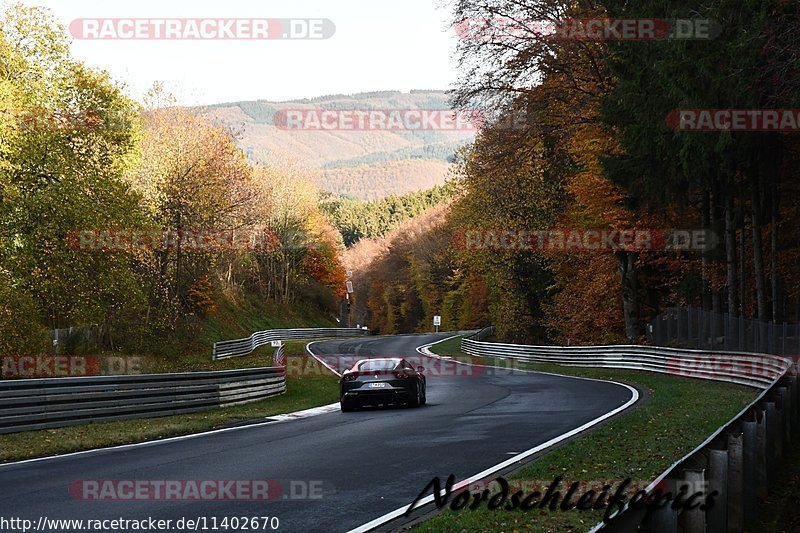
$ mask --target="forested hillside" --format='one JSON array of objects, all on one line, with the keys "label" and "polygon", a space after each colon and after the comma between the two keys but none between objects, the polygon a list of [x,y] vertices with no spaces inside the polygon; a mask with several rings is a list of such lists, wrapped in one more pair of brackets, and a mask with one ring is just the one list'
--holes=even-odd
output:
[{"label": "forested hillside", "polygon": [[254,162],[269,163],[278,160],[290,160],[310,170],[310,179],[322,190],[368,200],[427,189],[445,183],[456,151],[474,139],[474,131],[427,128],[411,129],[355,129],[307,130],[282,128],[275,116],[288,111],[413,110],[447,111],[452,108],[447,96],[443,91],[415,90],[408,93],[389,91],[327,96],[282,102],[255,101],[218,104],[193,110],[237,131],[237,143]]},{"label": "forested hillside", "polygon": [[451,184],[438,186],[428,190],[406,194],[401,196],[393,195],[377,200],[366,201],[327,194],[322,197],[321,206],[335,227],[341,233],[345,246],[351,246],[362,239],[381,237],[388,233],[404,221],[420,215],[434,206],[444,202],[452,197],[454,188]]},{"label": "forested hillside", "polygon": [[[463,72],[453,103],[464,108],[479,107],[498,120],[481,132],[457,170],[459,193],[451,207],[371,247],[372,262],[355,260],[364,283],[357,299],[362,319],[384,332],[429,329],[433,314],[442,314],[445,329],[495,323],[500,336],[509,340],[565,343],[640,342],[644,324],[670,305],[687,304],[743,317],[777,321],[800,321],[800,207],[797,127],[759,131],[724,129],[689,132],[676,127],[676,110],[797,109],[800,98],[800,29],[797,2],[713,0],[695,8],[694,16],[715,21],[722,33],[712,39],[613,40],[557,39],[507,26],[459,41],[458,53]],[[683,5],[659,1],[535,2],[458,0],[454,21],[528,20],[535,14],[570,19],[627,19],[651,16],[672,19],[688,16]],[[686,249],[655,242],[638,248],[533,246],[485,245],[465,232],[531,232],[554,229],[588,232],[642,230],[670,236],[676,230],[712,232],[713,246]],[[505,124],[522,116],[524,128],[508,128]]]}]

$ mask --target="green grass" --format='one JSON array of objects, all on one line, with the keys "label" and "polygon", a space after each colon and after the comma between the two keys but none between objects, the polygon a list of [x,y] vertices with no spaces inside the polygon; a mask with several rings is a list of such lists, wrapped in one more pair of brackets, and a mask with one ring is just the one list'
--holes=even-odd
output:
[{"label": "green grass", "polygon": [[[144,356],[142,372],[155,373],[212,370],[226,370],[244,368],[255,368],[272,366],[273,356],[276,349],[268,345],[258,348],[246,356],[215,360],[211,360],[211,353],[180,354],[175,357],[167,359],[151,356]],[[284,341],[286,354],[300,355],[305,354],[305,346],[308,341]]]},{"label": "green grass", "polygon": [[[275,415],[333,403],[338,400],[338,384],[336,376],[322,368],[318,374],[300,376],[292,375],[287,376],[287,392],[280,396],[244,405],[209,410],[198,413],[146,419],[104,422],[46,430],[24,432],[0,436],[0,461],[5,462],[72,452],[96,448],[133,443],[200,432]],[[287,357],[305,354],[305,341],[285,342]],[[254,367],[271,363],[271,354],[264,351],[253,358]],[[233,361],[240,367],[244,361],[251,363],[249,356]],[[220,361],[221,365],[234,364]]]},{"label": "green grass", "polygon": [[218,295],[217,300],[218,307],[215,312],[205,317],[187,318],[178,325],[175,330],[143,333],[133,339],[128,343],[117,347],[118,352],[109,355],[123,355],[150,356],[168,366],[173,359],[188,359],[193,360],[210,359],[213,344],[219,341],[246,338],[254,332],[272,329],[326,327],[339,327],[334,319],[326,312],[317,308],[295,304],[284,304],[253,295]]},{"label": "green grass", "polygon": [[460,356],[463,354],[460,350],[460,344],[462,337],[460,336],[456,336],[441,343],[438,343],[431,347],[431,351],[437,354],[442,355]]},{"label": "green grass", "polygon": [[287,305],[278,303],[260,298],[248,297],[236,300],[224,299],[216,313],[207,319],[203,327],[203,334],[200,339],[205,344],[210,345],[218,341],[246,337],[256,331],[305,327],[338,327],[337,323],[331,318],[321,316],[319,310],[305,308],[297,305]]},{"label": "green grass", "polygon": [[[220,341],[247,338],[254,332],[275,329],[338,327],[337,323],[322,310],[298,304],[284,304],[251,295],[225,296],[219,295],[217,299],[219,308],[212,314],[203,318],[187,317],[171,331],[145,331],[132,328],[129,337],[123,337],[127,342],[115,344],[113,349],[92,349],[85,347],[77,348],[67,353],[86,357],[93,362],[96,357],[101,371],[119,372],[117,364],[108,364],[109,360],[119,363],[123,362],[129,373],[159,373],[206,370],[221,370],[270,366],[275,348],[268,346],[260,347],[246,357],[230,358],[212,362],[213,343]],[[25,375],[8,375],[5,379],[25,379]],[[62,344],[60,356],[66,348]]]},{"label": "green grass", "polygon": [[[561,495],[572,481],[608,481],[616,484],[629,477],[645,484],[693,449],[755,398],[756,390],[742,386],[635,371],[575,368],[552,365],[515,363],[518,368],[627,382],[649,391],[650,399],[592,432],[577,438],[524,467],[507,478],[526,483],[526,494],[536,490],[543,491],[556,476],[563,476]],[[416,531],[425,532],[459,531],[538,531],[586,531],[603,519],[603,511],[563,511],[538,510],[525,512],[496,510],[490,512],[484,503],[479,510],[446,511],[419,525]],[[457,339],[431,348],[436,353],[466,358],[458,349]],[[508,366],[509,360],[468,358],[472,361]]]},{"label": "green grass", "polygon": [[[183,372],[228,370],[267,367],[272,366],[273,358],[276,348],[265,345],[244,356],[213,360],[210,348],[207,352],[177,353],[170,357],[151,355],[139,355],[135,356],[115,354],[105,354],[97,356],[100,369],[113,368],[106,360],[125,361],[123,364],[127,370],[126,374],[150,374]],[[286,353],[299,354],[305,354],[305,344],[309,341],[284,341]],[[5,379],[27,379],[26,375],[10,376]],[[326,337],[314,340],[328,340]]]}]

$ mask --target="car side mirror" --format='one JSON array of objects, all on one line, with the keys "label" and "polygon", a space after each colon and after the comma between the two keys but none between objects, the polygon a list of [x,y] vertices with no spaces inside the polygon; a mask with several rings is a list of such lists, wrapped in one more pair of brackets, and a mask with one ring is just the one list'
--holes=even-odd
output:
[{"label": "car side mirror", "polygon": [[417,369],[417,370],[419,373],[423,373],[425,370],[426,369],[422,366],[418,366]]}]

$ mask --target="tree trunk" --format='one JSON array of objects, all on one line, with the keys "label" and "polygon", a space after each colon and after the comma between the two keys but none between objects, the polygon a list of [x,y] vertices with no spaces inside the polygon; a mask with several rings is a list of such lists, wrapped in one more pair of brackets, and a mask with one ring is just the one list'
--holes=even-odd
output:
[{"label": "tree trunk", "polygon": [[[800,322],[800,292],[798,292],[796,296],[795,310],[794,319],[795,322]],[[800,231],[796,231],[796,247],[800,250]],[[798,262],[797,267],[796,274],[797,272],[798,278],[796,279],[800,279],[800,262]]]},{"label": "tree trunk", "polygon": [[739,232],[739,245],[738,249],[739,259],[739,313],[742,317],[746,316],[744,311],[747,309],[746,300],[746,275],[745,270],[746,266],[745,257],[745,218],[743,215],[741,229]]},{"label": "tree trunk", "polygon": [[638,273],[637,266],[638,254],[634,252],[616,252],[617,267],[621,278],[623,308],[625,325],[626,337],[629,343],[636,343],[640,337],[639,322],[638,279]]},{"label": "tree trunk", "polygon": [[289,300],[289,289],[290,269],[290,265],[288,261],[287,262],[285,266],[285,283],[284,302],[288,302]]},{"label": "tree trunk", "polygon": [[755,282],[758,320],[768,320],[768,316],[764,272],[763,252],[761,230],[761,206],[759,190],[758,191],[759,184],[755,183],[753,188],[752,199],[752,217],[753,255],[754,277]]},{"label": "tree trunk", "polygon": [[[707,251],[703,250],[701,254],[701,308],[704,310],[709,310],[711,306],[708,282],[708,264]],[[709,230],[710,206],[709,191],[703,191],[701,210],[701,228],[704,232]]]},{"label": "tree trunk", "polygon": [[733,210],[732,191],[727,191],[725,195],[724,215],[726,259],[727,270],[726,274],[727,280],[727,298],[728,312],[733,316],[737,316],[738,312],[737,305],[737,285],[735,231],[733,219]]},{"label": "tree trunk", "polygon": [[[709,229],[711,234],[715,235],[719,235],[718,229],[721,227],[720,222],[721,218],[720,211],[720,198],[719,187],[716,183],[713,188],[713,193],[710,199],[709,214]],[[721,315],[723,311],[722,306],[722,290],[712,285],[710,287],[712,302],[712,309],[715,314]],[[718,259],[712,255],[712,266],[714,272],[716,269]]]},{"label": "tree trunk", "polygon": [[175,282],[175,293],[179,303],[182,303],[181,279],[182,260],[181,237],[182,228],[181,213],[178,212],[176,228],[177,235],[176,236],[176,259]]},{"label": "tree trunk", "polygon": [[771,238],[770,249],[771,271],[772,314],[773,322],[777,322],[780,318],[779,306],[780,302],[779,297],[779,284],[777,258],[777,238],[778,216],[778,195],[776,189],[772,188],[771,215]]}]

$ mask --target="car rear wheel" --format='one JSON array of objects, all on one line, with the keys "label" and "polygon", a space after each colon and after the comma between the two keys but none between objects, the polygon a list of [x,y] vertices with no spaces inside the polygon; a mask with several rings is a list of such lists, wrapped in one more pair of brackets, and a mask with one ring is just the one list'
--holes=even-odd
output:
[{"label": "car rear wheel", "polygon": [[420,407],[424,403],[423,396],[423,387],[421,383],[417,383],[414,395],[412,399],[408,404],[412,407]]},{"label": "car rear wheel", "polygon": [[427,400],[426,397],[427,388],[425,383],[423,382],[422,386],[422,390],[421,405],[425,405]]},{"label": "car rear wheel", "polygon": [[341,411],[344,412],[351,412],[355,410],[356,407],[353,401],[341,401],[340,403]]}]

